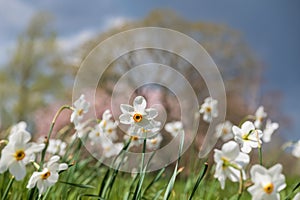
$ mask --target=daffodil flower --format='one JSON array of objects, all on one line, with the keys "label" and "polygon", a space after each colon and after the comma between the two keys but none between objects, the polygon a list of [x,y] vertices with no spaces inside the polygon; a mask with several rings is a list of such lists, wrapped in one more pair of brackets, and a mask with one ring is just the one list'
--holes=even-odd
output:
[{"label": "daffodil flower", "polygon": [[27,126],[25,122],[21,122],[13,127],[12,127],[10,135],[8,144],[4,147],[1,154],[0,165],[0,173],[4,172],[8,169],[10,173],[14,176],[16,180],[21,180],[25,177],[26,173],[26,165],[35,159],[35,153],[41,152],[44,148],[46,144],[40,144],[29,142],[31,139],[30,133],[26,131],[26,126]]},{"label": "daffodil flower", "polygon": [[183,125],[181,121],[173,121],[175,122],[170,122],[165,125],[165,130],[170,133],[173,137],[176,137],[178,133],[179,134],[182,130],[183,132]]},{"label": "daffodil flower", "polygon": [[158,149],[162,140],[163,140],[162,136],[160,133],[154,136],[155,137],[147,138],[146,145],[148,149],[153,150]]},{"label": "daffodil flower", "polygon": [[105,110],[104,114],[103,112],[101,123],[100,121],[99,126],[101,129],[102,134],[103,134],[107,137],[113,141],[116,141],[118,138],[116,130],[119,123],[118,121],[112,121],[111,118],[112,116],[110,110]]},{"label": "daffodil flower", "polygon": [[217,107],[218,103],[219,102],[211,97],[207,97],[204,101],[204,102],[201,106],[200,110],[199,111],[202,115],[203,113],[203,120],[207,122],[211,122],[213,118],[217,117],[218,115],[218,109]]},{"label": "daffodil flower", "polygon": [[[227,178],[233,182],[238,182],[241,178],[246,179],[245,173],[244,171],[244,167],[249,163],[250,159],[248,155],[239,151],[239,146],[237,143],[233,141],[228,141],[230,142],[225,143],[220,150],[215,149],[214,152],[214,160],[216,164],[216,167],[214,177],[218,179],[221,185],[221,188],[224,189],[225,187],[225,182]],[[242,178],[241,175],[241,171],[242,173]]]},{"label": "daffodil flower", "polygon": [[84,114],[88,112],[90,105],[85,99],[85,96],[82,94],[79,99],[78,99],[74,102],[73,111],[71,115],[70,121],[76,126],[83,118]]},{"label": "daffodil flower", "polygon": [[53,154],[53,155],[57,154],[61,156],[65,155],[66,149],[67,144],[61,140],[59,139],[50,139],[49,141],[49,145],[47,149],[47,152]]},{"label": "daffodil flower", "polygon": [[216,136],[217,138],[221,138],[224,142],[231,140],[234,136],[232,132],[232,126],[233,126],[231,122],[229,121],[224,121],[226,122],[217,125],[216,128]]},{"label": "daffodil flower", "polygon": [[39,195],[41,195],[46,192],[48,188],[52,186],[58,181],[59,177],[58,171],[66,170],[69,166],[65,163],[60,163],[62,164],[57,163],[61,157],[57,156],[52,156],[48,162],[44,164],[43,169],[42,171],[38,172],[34,172],[30,178],[26,187],[29,189],[34,188],[36,185],[39,191]]},{"label": "daffodil flower", "polygon": [[234,136],[234,140],[241,145],[241,148],[242,152],[246,153],[250,153],[253,147],[254,148],[258,148],[261,143],[262,143],[261,139],[262,135],[262,131],[255,128],[254,124],[252,122],[248,121],[247,121],[242,124],[241,128],[237,127],[238,126],[233,126],[232,129]]},{"label": "daffodil flower", "polygon": [[273,132],[279,128],[279,124],[274,122],[271,122],[271,121],[269,118],[266,123],[266,126],[263,132],[263,136],[262,138],[265,143],[266,143],[270,142],[272,134],[275,133]]},{"label": "daffodil flower", "polygon": [[158,114],[157,110],[153,108],[147,108],[146,110],[147,103],[144,97],[140,96],[138,96],[134,99],[133,104],[133,106],[126,104],[121,104],[120,107],[122,113],[119,117],[120,123],[125,124],[127,124],[133,126],[137,128],[143,128],[147,130],[154,128],[156,123],[154,119]]},{"label": "daffodil flower", "polygon": [[254,124],[256,128],[261,128],[262,123],[265,117],[267,117],[267,113],[265,112],[264,111],[264,107],[262,106],[260,106],[257,110],[255,114],[255,120]]},{"label": "daffodil flower", "polygon": [[285,188],[286,186],[285,179],[285,175],[281,174],[282,170],[282,166],[281,164],[277,164],[272,167],[268,169],[267,169],[260,165],[256,165],[252,166],[251,171],[250,169],[251,180],[255,184],[248,188],[248,192],[252,195],[252,199],[255,200],[279,200],[280,198],[279,192]]}]

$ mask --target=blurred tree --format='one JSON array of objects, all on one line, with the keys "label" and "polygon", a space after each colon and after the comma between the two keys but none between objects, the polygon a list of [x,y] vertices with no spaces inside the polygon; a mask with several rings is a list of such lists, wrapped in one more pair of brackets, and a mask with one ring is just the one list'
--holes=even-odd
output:
[{"label": "blurred tree", "polygon": [[26,30],[26,31],[19,36],[16,46],[8,63],[0,70],[0,82],[2,83],[0,87],[1,101],[1,109],[2,127],[5,127],[13,122],[24,120],[32,122],[31,114],[38,108],[45,105],[49,102],[53,101],[54,98],[62,98],[65,94],[64,84],[66,77],[66,68],[62,68],[62,59],[60,55],[56,41],[56,35],[51,26],[50,27],[51,16],[44,13],[40,13],[34,16]]},{"label": "blurred tree", "polygon": [[[261,64],[253,53],[248,47],[238,31],[232,29],[224,25],[201,22],[189,21],[184,19],[173,12],[168,10],[155,10],[148,15],[145,19],[138,21],[130,21],[112,29],[107,31],[92,39],[79,48],[78,51],[81,56],[78,60],[85,58],[95,46],[112,35],[130,29],[142,27],[161,27],[173,29],[188,35],[200,43],[206,49],[218,66],[224,80],[225,86],[227,91],[228,105],[230,109],[228,113],[228,118],[236,122],[243,116],[256,108],[258,91],[260,87],[260,83],[262,68]],[[113,63],[107,69],[101,80],[99,85],[109,93],[111,93],[114,85],[119,78],[126,72],[132,68],[141,64],[153,61],[167,65],[172,67],[184,75],[186,79],[190,82],[196,93],[199,94],[199,100],[207,96],[208,92],[205,84],[202,78],[188,62],[173,54],[159,50],[147,49],[132,52],[126,55],[122,56]],[[115,52],[114,45],[110,49],[106,49],[102,52],[108,60]],[[158,36],[156,42],[162,42]],[[159,72],[152,76],[160,76]],[[95,73],[91,70],[90,74]],[[135,77],[132,77],[133,82]]]}]

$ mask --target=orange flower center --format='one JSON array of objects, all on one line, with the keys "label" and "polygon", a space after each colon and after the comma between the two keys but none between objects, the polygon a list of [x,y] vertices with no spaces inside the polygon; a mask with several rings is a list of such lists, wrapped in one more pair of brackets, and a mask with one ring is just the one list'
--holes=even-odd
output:
[{"label": "orange flower center", "polygon": [[45,180],[46,179],[52,174],[48,171],[47,172],[41,175],[41,179]]},{"label": "orange flower center", "polygon": [[137,121],[137,123],[142,121],[143,116],[141,114],[137,113],[135,114],[134,114],[133,118],[136,123]]},{"label": "orange flower center", "polygon": [[98,132],[97,131],[95,135],[98,137],[100,136],[100,133]]},{"label": "orange flower center", "polygon": [[131,136],[131,138],[133,141],[137,141],[139,138],[136,136]]},{"label": "orange flower center", "polygon": [[15,152],[14,156],[17,161],[23,160],[25,156],[25,152],[23,150],[19,150]]},{"label": "orange flower center", "polygon": [[152,138],[151,143],[155,145],[156,143],[157,145],[157,139],[155,139],[157,138],[153,139]]},{"label": "orange flower center", "polygon": [[107,131],[110,135],[113,131],[112,129],[108,129]]},{"label": "orange flower center", "polygon": [[205,108],[206,112],[210,113],[212,109],[210,108],[212,107],[207,107]]},{"label": "orange flower center", "polygon": [[225,135],[229,133],[227,132],[229,132],[227,128],[223,128],[223,134],[225,134]]},{"label": "orange flower center", "polygon": [[272,193],[274,189],[274,185],[271,183],[269,183],[263,187],[264,191],[268,194],[271,194]]},{"label": "orange flower center", "polygon": [[81,110],[77,110],[79,111],[77,112],[80,117],[83,113],[83,109],[79,109]]}]

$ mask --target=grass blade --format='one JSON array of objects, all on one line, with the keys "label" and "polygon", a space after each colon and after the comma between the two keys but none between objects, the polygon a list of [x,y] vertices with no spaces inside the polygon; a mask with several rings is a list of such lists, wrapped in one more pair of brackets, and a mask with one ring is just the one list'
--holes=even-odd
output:
[{"label": "grass blade", "polygon": [[63,181],[59,181],[59,183],[61,183],[76,187],[82,188],[86,188],[95,189],[95,187],[90,185],[80,184],[67,182]]},{"label": "grass blade", "polygon": [[206,173],[208,166],[208,165],[209,164],[205,163],[203,168],[201,172],[199,174],[197,179],[196,184],[195,184],[191,194],[189,198],[189,200],[193,200],[192,199],[200,183],[204,177]]}]

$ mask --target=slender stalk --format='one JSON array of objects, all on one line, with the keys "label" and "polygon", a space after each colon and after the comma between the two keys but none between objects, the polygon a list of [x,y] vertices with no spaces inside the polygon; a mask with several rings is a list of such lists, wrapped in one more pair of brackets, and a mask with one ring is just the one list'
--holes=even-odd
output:
[{"label": "slender stalk", "polygon": [[260,165],[264,165],[262,163],[262,149],[260,146],[258,149],[259,159]]},{"label": "slender stalk", "polygon": [[60,108],[56,113],[52,121],[47,137],[45,144],[45,147],[42,152],[41,161],[40,166],[43,166],[45,156],[47,148],[49,144],[49,140],[51,136],[53,129],[57,119],[61,112],[65,109],[71,109],[69,110],[73,109],[68,105],[65,105],[61,107]]},{"label": "slender stalk", "polygon": [[206,173],[208,166],[208,164],[206,163],[204,163],[204,166],[202,170],[199,174],[198,178],[195,184],[191,194],[189,198],[189,200],[193,200],[192,199],[201,181],[204,177]]},{"label": "slender stalk", "polygon": [[243,191],[243,174],[241,168],[240,170],[240,177],[239,184],[240,182],[239,187],[239,188],[237,200],[239,200],[241,198]]},{"label": "slender stalk", "polygon": [[14,176],[12,176],[8,184],[2,197],[1,200],[5,200],[6,199],[10,189],[15,179]]},{"label": "slender stalk", "polygon": [[252,115],[248,115],[246,116],[240,121],[239,126],[240,128],[242,124],[248,120],[255,120],[256,118],[256,117]]}]

